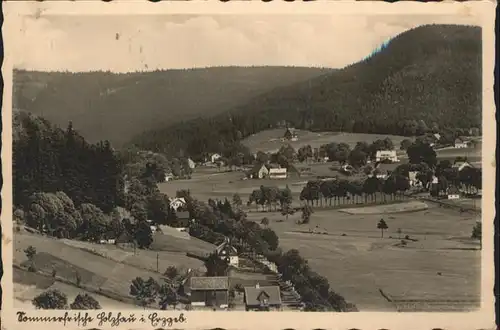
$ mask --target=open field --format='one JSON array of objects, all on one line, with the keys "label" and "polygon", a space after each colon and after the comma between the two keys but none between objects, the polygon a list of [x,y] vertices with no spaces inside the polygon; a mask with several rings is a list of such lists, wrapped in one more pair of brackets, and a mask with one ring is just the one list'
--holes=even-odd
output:
[{"label": "open field", "polygon": [[[27,258],[23,250],[32,244],[37,250],[34,260],[37,271],[50,275],[55,268],[56,275],[66,281],[76,284],[76,273],[80,274],[82,286],[95,290],[101,290],[113,296],[129,299],[129,289],[131,281],[136,277],[147,278],[151,276],[161,283],[162,279],[161,273],[169,266],[174,266],[181,270],[192,269],[204,269],[203,263],[197,259],[186,257],[187,252],[207,253],[212,251],[213,245],[194,239],[191,245],[190,241],[160,234],[155,234],[155,242],[157,251],[147,250],[137,250],[134,255],[133,248],[124,249],[111,245],[103,245],[66,240],[61,240],[22,232],[15,235],[14,254],[14,264],[18,266],[27,266]],[[15,282],[21,286],[31,286],[36,283],[24,276],[18,276]],[[157,266],[160,273],[156,272]]]},{"label": "open field", "polygon": [[[377,311],[396,308],[380,294],[379,289],[394,299],[433,300],[480,300],[480,254],[478,241],[472,241],[469,237],[477,218],[469,214],[463,215],[456,211],[429,205],[429,209],[425,211],[387,215],[350,215],[337,211],[317,211],[311,215],[311,224],[299,226],[296,222],[301,214],[290,217],[288,222],[282,222],[283,217],[277,213],[265,215],[270,219],[270,226],[278,235],[282,249],[298,249],[314,270],[327,277],[333,289],[355,304],[363,311]],[[381,233],[376,226],[382,216],[390,227],[381,239]],[[406,247],[398,245],[406,234],[418,241],[406,240]],[[259,222],[262,216],[257,214],[249,214],[249,218]],[[460,303],[459,308],[472,308],[475,303]],[[324,234],[307,233],[310,231],[323,232]],[[426,307],[432,309],[436,302]],[[403,233],[397,234],[399,227]],[[422,306],[420,302],[411,304]]]},{"label": "open field", "polygon": [[400,142],[407,137],[399,136],[386,135],[355,133],[329,132],[313,132],[301,130],[296,130],[298,141],[284,142],[280,140],[283,136],[285,129],[272,129],[270,130],[263,131],[246,138],[243,142],[252,152],[262,151],[265,152],[276,152],[282,145],[289,144],[296,149],[306,145],[311,145],[312,148],[320,147],[321,145],[334,142],[339,143],[345,143],[351,146],[351,148],[355,146],[357,142],[366,142],[371,143],[376,140],[388,137],[392,140],[397,149],[399,149]]}]

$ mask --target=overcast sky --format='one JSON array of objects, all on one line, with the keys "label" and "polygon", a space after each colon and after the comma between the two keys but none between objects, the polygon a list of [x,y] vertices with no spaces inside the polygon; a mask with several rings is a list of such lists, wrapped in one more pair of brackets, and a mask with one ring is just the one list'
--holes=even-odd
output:
[{"label": "overcast sky", "polygon": [[180,15],[144,16],[113,16],[44,16],[40,18],[26,17],[23,23],[24,36],[16,43],[15,67],[40,70],[65,70],[74,71],[107,70],[121,72],[142,70],[220,66],[282,65],[289,66],[315,66],[339,68],[362,59],[387,40],[411,28],[425,24],[435,23],[476,25],[475,18],[468,16],[345,16],[317,15],[313,16],[291,15],[272,16],[268,15],[252,16],[247,15],[195,16]]}]

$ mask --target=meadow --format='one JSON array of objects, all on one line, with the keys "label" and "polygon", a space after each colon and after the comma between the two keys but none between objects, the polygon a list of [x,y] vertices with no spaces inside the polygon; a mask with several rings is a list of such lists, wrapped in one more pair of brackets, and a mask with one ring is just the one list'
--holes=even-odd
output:
[{"label": "meadow", "polygon": [[[73,287],[73,294],[76,290],[85,291],[87,287],[91,295],[95,296],[98,301],[107,301],[111,300],[119,304],[129,304],[133,303],[129,294],[131,281],[136,277],[148,278],[152,277],[162,283],[162,273],[170,266],[174,266],[182,272],[188,269],[205,270],[202,261],[194,258],[187,257],[186,252],[204,254],[212,252],[215,246],[194,238],[182,239],[159,233],[155,234],[152,250],[142,250],[130,248],[122,248],[112,245],[104,245],[46,237],[25,232],[15,233],[14,255],[13,264],[27,269],[29,263],[24,251],[30,245],[36,248],[37,252],[34,258],[35,267],[41,274],[35,274],[29,273],[22,269],[16,270],[20,275],[14,278],[16,285],[29,293],[15,295],[18,300],[26,300],[40,290],[52,288],[56,285]],[[41,287],[36,286],[37,281],[30,279],[34,276],[51,276],[53,269],[61,280],[52,282],[45,280],[40,283],[47,283]],[[76,280],[77,272],[81,278],[82,289],[76,288]],[[117,299],[108,299],[93,292],[102,292],[103,295],[110,296]],[[31,275],[22,274],[22,271]]]},{"label": "meadow", "polygon": [[[480,299],[480,258],[479,243],[469,238],[473,226],[478,218],[469,214],[460,215],[456,210],[443,209],[430,205],[428,210],[410,213],[351,215],[343,212],[332,210],[325,211],[317,210],[313,213],[309,224],[303,225],[296,224],[301,214],[292,215],[286,222],[279,213],[265,214],[270,221],[270,227],[279,235],[280,245],[283,249],[298,249],[303,256],[308,259],[311,267],[329,280],[331,286],[348,300],[354,302],[361,311],[371,311],[392,310],[396,307],[381,295],[380,289],[393,300],[413,300],[414,309],[433,309],[440,301],[447,300],[456,301],[459,309],[478,308]],[[389,227],[382,238],[377,223],[383,217]],[[249,213],[249,219],[259,222],[263,215]],[[406,245],[402,246],[401,241],[407,234],[411,240],[404,240]]]}]

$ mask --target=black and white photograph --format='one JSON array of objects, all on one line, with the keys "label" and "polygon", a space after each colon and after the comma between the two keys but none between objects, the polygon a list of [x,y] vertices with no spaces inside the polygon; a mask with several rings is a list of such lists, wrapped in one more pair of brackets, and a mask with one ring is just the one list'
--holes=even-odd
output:
[{"label": "black and white photograph", "polygon": [[12,309],[21,310],[127,310],[186,313],[199,311],[228,312],[316,312],[351,313],[476,312],[484,308],[484,276],[490,277],[492,249],[493,166],[485,148],[493,146],[495,137],[483,123],[494,119],[494,106],[483,82],[484,50],[493,45],[484,35],[484,17],[467,10],[420,13],[336,12],[332,10],[313,13],[189,12],[146,14],[66,14],[41,10],[17,19],[20,28],[10,54],[11,72],[11,115],[12,205],[7,204],[12,230]]}]

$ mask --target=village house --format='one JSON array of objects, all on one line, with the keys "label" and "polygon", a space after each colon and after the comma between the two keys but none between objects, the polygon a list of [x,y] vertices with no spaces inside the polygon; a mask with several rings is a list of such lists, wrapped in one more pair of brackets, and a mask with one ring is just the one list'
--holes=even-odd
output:
[{"label": "village house", "polygon": [[229,277],[190,277],[189,295],[192,307],[204,307],[227,308],[229,301]]},{"label": "village house", "polygon": [[188,158],[187,161],[190,168],[193,169],[196,167],[196,163],[190,158]]},{"label": "village house", "polygon": [[187,211],[179,210],[179,211],[175,213],[175,219],[171,225],[171,227],[178,229],[185,229],[189,227],[191,222],[190,213]]},{"label": "village house", "polygon": [[460,172],[464,169],[468,167],[473,167],[469,162],[465,161],[455,161],[455,162],[452,166],[452,168],[457,169],[459,173]]},{"label": "village house", "polygon": [[213,164],[214,163],[219,160],[220,160],[222,156],[220,154],[216,153],[215,153],[210,156],[210,160]]},{"label": "village house", "polygon": [[281,298],[281,294],[279,286],[261,286],[258,284],[253,287],[244,287],[244,293],[245,305],[246,311],[280,311],[282,304]]},{"label": "village house", "polygon": [[265,178],[269,175],[269,171],[268,167],[264,164],[257,164],[248,172],[248,176],[251,178],[256,179],[261,179]]},{"label": "village house", "polygon": [[418,172],[416,171],[409,171],[408,174],[409,182],[411,187],[415,187],[421,185],[421,183],[417,178]]},{"label": "village house", "polygon": [[123,247],[133,247],[134,245],[134,239],[132,235],[126,231],[123,231],[117,238],[114,243],[118,246]]},{"label": "village house", "polygon": [[220,244],[216,249],[216,254],[223,260],[227,261],[230,266],[238,267],[239,265],[239,259],[237,249],[231,244],[230,240],[226,237],[223,243]]},{"label": "village house", "polygon": [[293,141],[297,141],[298,139],[297,135],[295,131],[295,129],[291,128],[287,128],[284,134],[283,138],[284,140]]},{"label": "village house", "polygon": [[460,194],[458,188],[454,186],[450,186],[447,190],[446,195],[447,193],[447,199],[458,199],[460,198]]},{"label": "village house", "polygon": [[186,202],[184,198],[173,198],[171,199],[170,200],[170,208],[177,212],[179,208],[183,208],[186,206]]},{"label": "village house", "polygon": [[174,177],[172,173],[167,173],[166,172],[164,181],[167,182],[173,180]]},{"label": "village house", "polygon": [[354,167],[348,164],[346,164],[341,166],[341,171],[345,173],[350,174],[354,171]]},{"label": "village house", "polygon": [[374,176],[380,179],[384,180],[391,175],[391,173],[400,165],[392,163],[391,164],[377,163],[375,166],[375,168],[372,173],[372,176]]},{"label": "village house", "polygon": [[454,148],[467,148],[469,146],[469,142],[465,140],[462,138],[459,137],[455,139],[454,144]]},{"label": "village house", "polygon": [[392,162],[397,162],[399,161],[395,150],[378,150],[376,153],[375,161],[378,162],[388,160]]},{"label": "village house", "polygon": [[154,223],[152,220],[146,220],[146,221],[149,225],[152,233],[155,233],[158,229],[158,228]]},{"label": "village house", "polygon": [[269,178],[272,179],[286,179],[287,177],[287,169],[285,168],[273,168],[269,169]]}]

